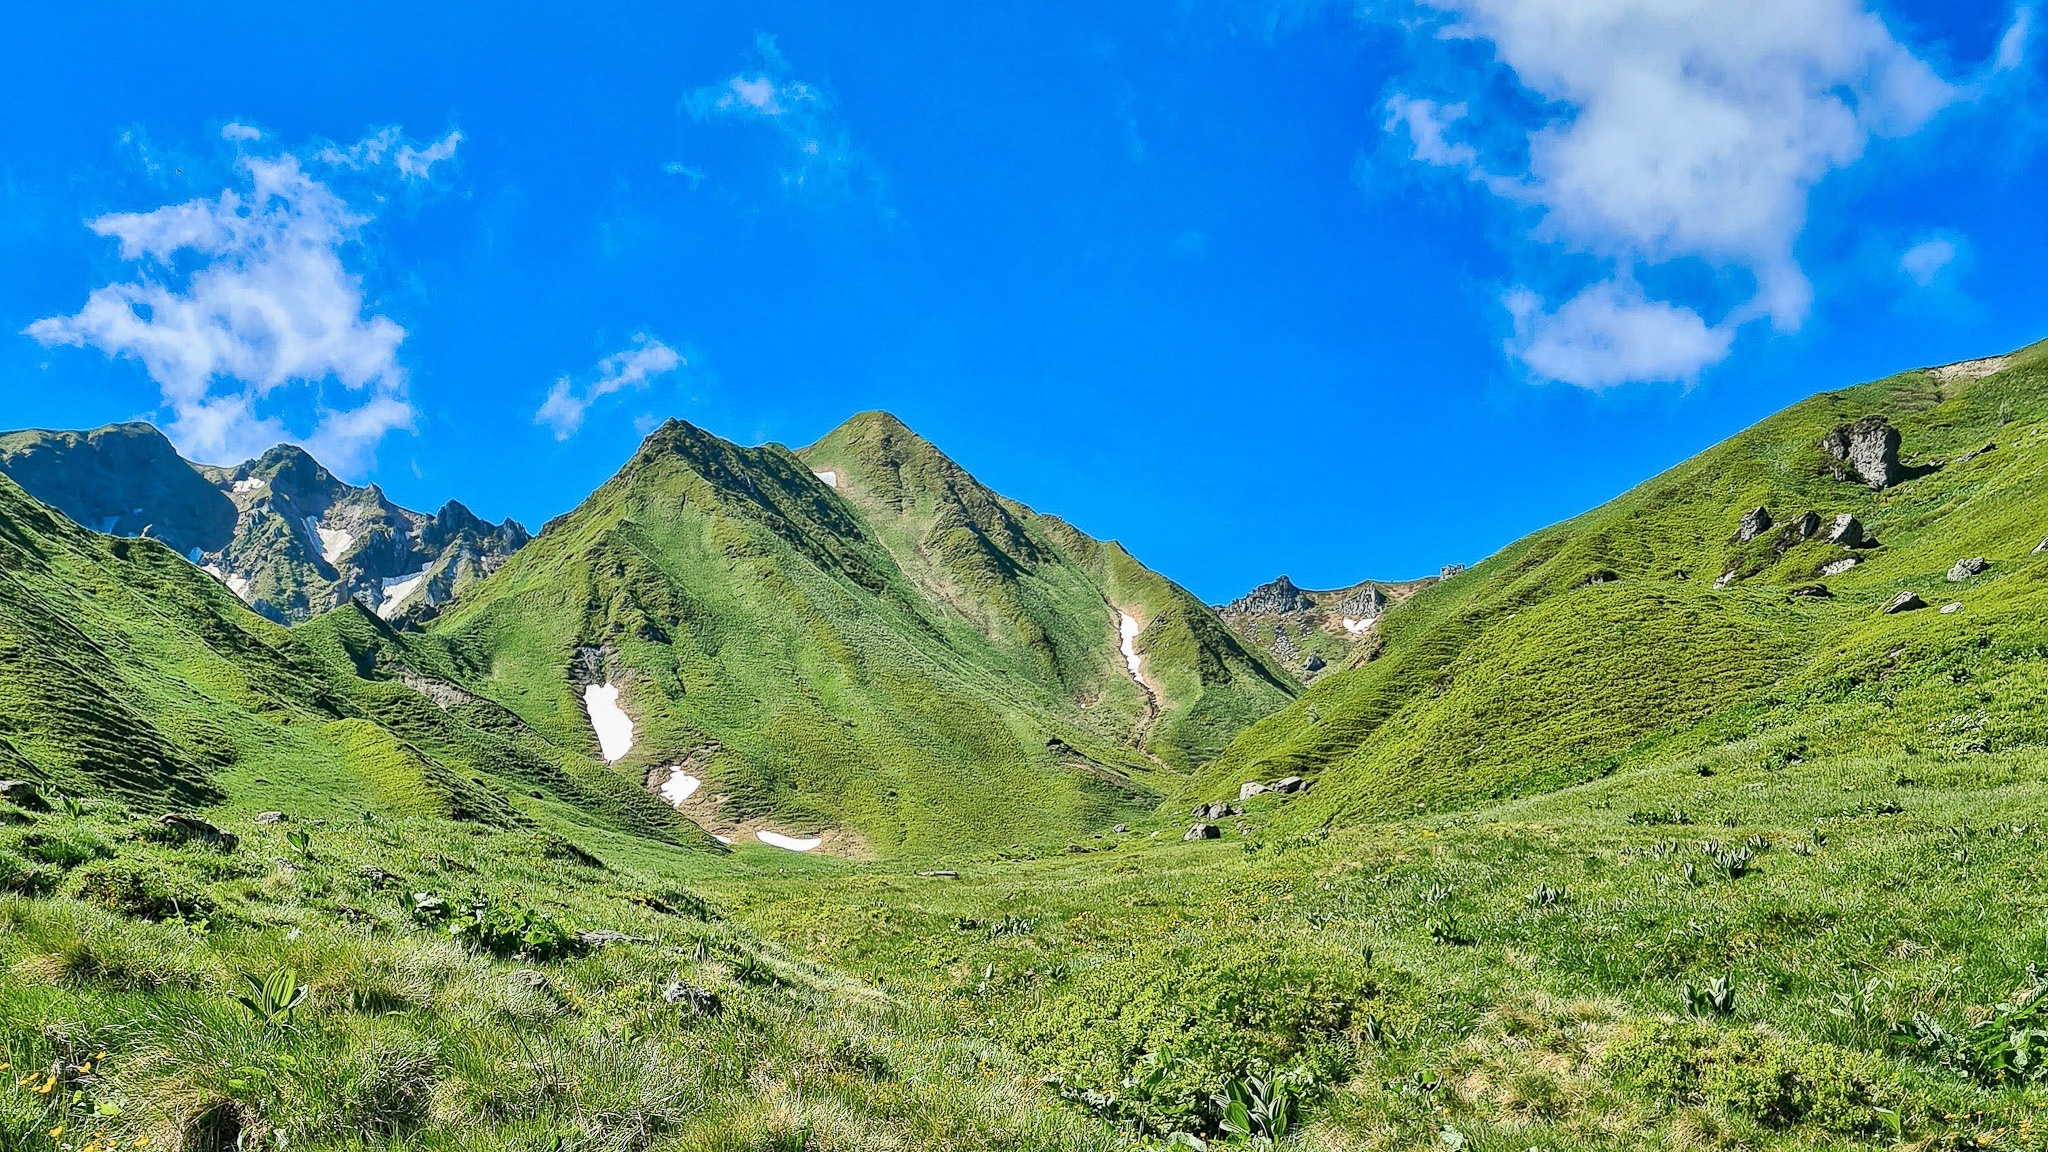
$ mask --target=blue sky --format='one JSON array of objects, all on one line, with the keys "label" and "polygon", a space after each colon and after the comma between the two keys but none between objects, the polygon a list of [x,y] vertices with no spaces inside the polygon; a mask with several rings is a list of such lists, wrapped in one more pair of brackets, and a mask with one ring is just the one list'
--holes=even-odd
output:
[{"label": "blue sky", "polygon": [[1910,367],[1997,353],[2048,335],[2041,59],[2034,11],[2007,3],[1861,3],[1856,0],[1395,0],[1357,5],[1177,2],[1108,5],[808,4],[478,7],[209,5],[206,15],[85,3],[23,9],[0,49],[0,425],[74,427],[153,418],[195,456],[229,459],[287,437],[414,508],[454,499],[537,527],[611,475],[651,422],[673,414],[743,442],[809,443],[856,410],[891,409],[998,490],[1111,539],[1213,601],[1284,571],[1311,588],[1434,572],[1595,504],[1801,396]]}]

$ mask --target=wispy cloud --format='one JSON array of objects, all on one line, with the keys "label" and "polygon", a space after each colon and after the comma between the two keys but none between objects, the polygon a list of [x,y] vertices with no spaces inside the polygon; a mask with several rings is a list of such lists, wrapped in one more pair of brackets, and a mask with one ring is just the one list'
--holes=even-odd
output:
[{"label": "wispy cloud", "polygon": [[[1417,6],[1452,102],[1400,92],[1385,104],[1386,129],[1405,141],[1414,161],[1454,171],[1500,200],[1535,214],[1528,264],[1603,268],[1560,305],[1525,286],[1504,295],[1516,332],[1508,348],[1537,376],[1593,388],[1637,380],[1689,380],[1727,355],[1740,328],[1757,320],[1787,332],[1802,326],[1814,292],[1794,253],[1812,188],[1829,173],[1855,163],[1873,137],[1910,135],[1969,93],[1936,73],[1857,0],[1421,0]],[[1733,301],[1659,300],[1639,286],[1645,277],[1683,261],[1745,275],[1749,290]],[[1512,101],[1496,97],[1495,70],[1505,70],[1519,91]],[[2019,54],[2025,38],[2024,13],[1999,56]],[[1475,70],[1474,48],[1492,57]]]},{"label": "wispy cloud", "polygon": [[792,193],[859,194],[883,203],[886,186],[873,162],[856,148],[827,91],[819,84],[796,77],[772,34],[757,34],[753,52],[753,66],[719,82],[693,90],[683,100],[683,108],[697,121],[731,120],[766,126],[780,137],[786,146],[785,166],[778,172],[782,185]]},{"label": "wispy cloud", "polygon": [[[90,219],[87,228],[116,242],[119,257],[133,266],[131,277],[93,290],[78,313],[37,320],[25,332],[44,344],[95,348],[111,357],[136,359],[159,388],[170,417],[166,431],[187,455],[207,463],[234,463],[284,440],[304,444],[338,472],[358,476],[372,464],[375,447],[390,431],[411,429],[415,416],[398,352],[406,331],[392,319],[372,312],[359,277],[345,262],[371,222],[315,171],[330,149],[321,149],[310,164],[291,152],[238,157],[235,184],[214,197]],[[243,146],[262,138],[256,129],[231,124],[222,136]],[[308,413],[309,423],[288,422],[284,412]]]},{"label": "wispy cloud", "polygon": [[535,416],[535,424],[551,427],[557,440],[567,440],[579,431],[590,408],[604,397],[629,389],[642,391],[656,378],[686,366],[688,362],[680,353],[649,334],[641,333],[634,335],[632,346],[599,360],[587,383],[580,386],[568,375],[558,377]]},{"label": "wispy cloud", "polygon": [[1956,262],[1961,254],[1958,242],[1946,237],[1932,237],[1914,244],[1903,253],[1899,262],[1899,271],[1922,288],[1934,286]]},{"label": "wispy cloud", "polygon": [[435,164],[453,158],[463,137],[459,131],[452,130],[441,139],[423,145],[406,139],[398,126],[388,126],[348,146],[327,144],[315,155],[319,162],[336,167],[360,171],[388,164],[406,181],[428,179]]}]

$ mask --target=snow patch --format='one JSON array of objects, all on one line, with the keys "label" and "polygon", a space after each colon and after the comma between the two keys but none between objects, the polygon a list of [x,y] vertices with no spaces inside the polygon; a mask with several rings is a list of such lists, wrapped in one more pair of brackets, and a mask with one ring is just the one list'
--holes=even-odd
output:
[{"label": "snow patch", "polygon": [[827,486],[836,490],[839,486],[838,474],[834,470],[814,471],[815,476]]},{"label": "snow patch", "polygon": [[237,494],[245,494],[259,490],[265,486],[266,481],[260,478],[250,477],[234,481],[232,485],[232,493]]},{"label": "snow patch", "polygon": [[375,613],[381,618],[388,620],[396,617],[403,603],[419,586],[426,577],[429,569],[423,569],[411,575],[381,580],[383,598]]},{"label": "snow patch", "polygon": [[1135,641],[1142,629],[1140,622],[1130,615],[1119,610],[1121,643],[1120,650],[1125,659],[1130,676],[1142,685],[1142,656],[1135,650]]},{"label": "snow patch", "polygon": [[226,571],[216,564],[208,564],[202,569],[224,583],[233,593],[248,603],[251,582],[248,578]]},{"label": "snow patch", "polygon": [[703,781],[699,778],[688,775],[678,770],[671,770],[670,777],[660,786],[659,794],[673,806],[680,806],[701,787]]},{"label": "snow patch", "polygon": [[323,528],[316,517],[306,517],[305,522],[308,532],[318,540],[322,556],[330,564],[335,564],[354,542],[354,535],[344,530]]},{"label": "snow patch", "polygon": [[776,847],[797,852],[806,852],[816,849],[821,843],[821,838],[797,838],[766,830],[754,833],[761,842]]},{"label": "snow patch", "polygon": [[1370,629],[1376,621],[1376,618],[1365,618],[1361,619],[1345,617],[1340,621],[1346,633],[1355,635],[1364,633]]},{"label": "snow patch", "polygon": [[618,705],[619,688],[610,684],[591,684],[585,688],[584,699],[591,723],[599,741],[603,758],[609,763],[618,761],[629,753],[633,745],[634,727],[632,720]]},{"label": "snow patch", "polygon": [[722,844],[730,846],[734,842],[731,838],[720,834],[712,833],[713,838]]}]

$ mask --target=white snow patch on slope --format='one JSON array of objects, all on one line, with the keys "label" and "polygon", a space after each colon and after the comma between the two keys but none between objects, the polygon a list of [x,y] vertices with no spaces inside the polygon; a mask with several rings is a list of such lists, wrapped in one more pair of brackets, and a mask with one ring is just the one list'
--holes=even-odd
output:
[{"label": "white snow patch on slope", "polygon": [[796,838],[765,830],[756,832],[756,836],[762,843],[796,852],[807,852],[817,848],[822,843],[820,838]]},{"label": "white snow patch on slope", "polygon": [[603,758],[609,763],[618,761],[629,753],[633,745],[634,726],[631,718],[617,704],[619,692],[617,686],[609,684],[601,685],[592,684],[585,688],[584,699],[594,731],[598,737]]},{"label": "white snow patch on slope", "polygon": [[702,783],[702,779],[677,771],[673,771],[659,789],[659,794],[673,806],[679,806],[698,790]]},{"label": "white snow patch on slope", "polygon": [[323,558],[330,564],[335,564],[354,542],[354,536],[345,530],[324,528],[315,517],[307,517],[304,521],[309,533],[318,540]]},{"label": "white snow patch on slope", "polygon": [[260,478],[251,477],[233,481],[232,492],[236,494],[244,494],[259,490],[265,486],[266,481]]},{"label": "white snow patch on slope", "polygon": [[829,487],[836,489],[840,486],[837,472],[833,470],[815,471],[814,475]]},{"label": "white snow patch on slope", "polygon": [[216,564],[208,564],[202,569],[220,580],[237,596],[247,602],[249,598],[251,583],[248,578],[226,571]]},{"label": "white snow patch on slope", "polygon": [[1120,650],[1125,659],[1129,672],[1133,679],[1143,684],[1141,672],[1143,657],[1135,650],[1135,641],[1142,630],[1142,626],[1134,617],[1119,610],[1121,643]]},{"label": "white snow patch on slope", "polygon": [[389,620],[397,615],[403,603],[419,586],[430,570],[423,568],[418,572],[405,576],[381,580],[383,599],[375,611],[380,618]]},{"label": "white snow patch on slope", "polygon": [[1341,621],[1343,627],[1346,632],[1354,635],[1363,633],[1370,629],[1375,622],[1376,618],[1366,618],[1360,619],[1344,617]]},{"label": "white snow patch on slope", "polygon": [[731,838],[720,834],[712,833],[713,838],[722,844],[730,846],[733,842]]}]

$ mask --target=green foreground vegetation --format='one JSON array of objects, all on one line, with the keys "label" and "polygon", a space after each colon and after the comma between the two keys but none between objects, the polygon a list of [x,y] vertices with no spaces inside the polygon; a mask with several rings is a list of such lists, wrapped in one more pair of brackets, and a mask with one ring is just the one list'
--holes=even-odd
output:
[{"label": "green foreground vegetation", "polygon": [[[860,417],[811,450],[742,449],[672,424],[614,481],[422,630],[397,630],[350,606],[287,630],[263,620],[163,546],[87,533],[0,480],[0,778],[35,781],[0,808],[0,1148],[58,1152],[158,1149],[1404,1149],[2048,1149],[2048,504],[2048,350],[1959,372],[1917,372],[1809,400],[1625,495],[1392,606],[1353,661],[1300,693],[1175,587],[1109,546],[992,495],[885,416]],[[647,790],[648,771],[680,755],[733,797],[696,817],[849,827],[865,850],[831,857],[720,843]],[[1818,447],[1832,428],[1877,414],[1904,440],[1897,482],[1867,487]],[[578,676],[622,681],[644,743],[606,766],[577,705]],[[1254,795],[1192,842],[1187,811],[1286,774],[1307,777],[1308,791]],[[1156,687],[1129,678],[1115,646],[1116,610],[1142,614]],[[1864,528],[1853,547],[1799,526],[1807,510]],[[1745,541],[1736,529],[1759,506],[1774,522]]]}]

